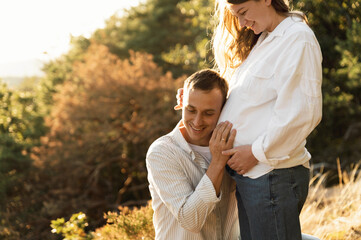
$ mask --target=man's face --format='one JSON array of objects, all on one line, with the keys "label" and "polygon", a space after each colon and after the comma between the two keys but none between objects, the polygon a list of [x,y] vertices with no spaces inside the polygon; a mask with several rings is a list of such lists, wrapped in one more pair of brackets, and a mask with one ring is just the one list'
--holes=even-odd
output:
[{"label": "man's face", "polygon": [[182,117],[183,123],[185,128],[182,128],[181,131],[187,142],[195,145],[204,146],[208,146],[211,135],[216,125],[221,112],[223,99],[222,94],[220,89],[215,88],[209,91],[205,91],[197,89],[193,89],[185,90],[183,97]]}]

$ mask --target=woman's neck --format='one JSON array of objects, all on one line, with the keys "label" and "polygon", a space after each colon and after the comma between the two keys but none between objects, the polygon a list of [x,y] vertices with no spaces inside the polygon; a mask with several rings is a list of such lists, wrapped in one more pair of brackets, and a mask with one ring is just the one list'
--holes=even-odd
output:
[{"label": "woman's neck", "polygon": [[287,16],[279,14],[276,12],[275,11],[274,18],[273,16],[272,21],[269,27],[269,28],[266,29],[269,33],[273,31],[286,17],[287,19]]}]

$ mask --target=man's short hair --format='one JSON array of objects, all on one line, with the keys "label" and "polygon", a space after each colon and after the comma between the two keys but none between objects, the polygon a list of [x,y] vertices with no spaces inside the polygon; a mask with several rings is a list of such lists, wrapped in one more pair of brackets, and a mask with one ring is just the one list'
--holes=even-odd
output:
[{"label": "man's short hair", "polygon": [[222,106],[224,104],[227,98],[228,89],[228,85],[226,81],[223,77],[221,77],[219,73],[211,69],[205,69],[196,72],[187,78],[184,83],[184,88],[185,90],[196,89],[204,91],[210,91],[214,89],[215,88],[217,88],[221,91],[223,98]]}]

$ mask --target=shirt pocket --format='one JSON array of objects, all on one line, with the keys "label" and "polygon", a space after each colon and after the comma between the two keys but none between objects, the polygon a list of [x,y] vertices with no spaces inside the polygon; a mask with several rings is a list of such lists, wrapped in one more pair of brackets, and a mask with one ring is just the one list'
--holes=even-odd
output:
[{"label": "shirt pocket", "polygon": [[275,98],[277,94],[272,85],[273,80],[274,76],[274,70],[270,64],[262,61],[258,61],[258,62],[249,67],[246,71],[245,77],[243,83],[241,87],[242,94],[246,101],[257,103],[260,104],[269,101]]}]

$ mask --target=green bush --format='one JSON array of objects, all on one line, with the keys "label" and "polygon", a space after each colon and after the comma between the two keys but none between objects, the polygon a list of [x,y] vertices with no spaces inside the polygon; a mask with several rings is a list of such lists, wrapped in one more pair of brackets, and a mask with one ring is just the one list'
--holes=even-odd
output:
[{"label": "green bush", "polygon": [[86,233],[85,229],[88,225],[87,219],[85,214],[81,212],[72,215],[69,221],[65,222],[65,218],[59,218],[56,220],[51,221],[52,233],[58,234],[62,234],[66,240],[88,240],[93,239],[93,238],[91,233]]},{"label": "green bush", "polygon": [[154,239],[154,230],[152,218],[153,214],[153,210],[150,201],[147,207],[133,208],[132,210],[127,207],[119,207],[119,213],[113,212],[109,212],[104,216],[107,220],[107,225],[101,228],[97,229],[94,235],[94,239],[99,240],[107,239],[108,240],[113,240],[117,239],[126,240],[135,240],[139,239],[146,240]]},{"label": "green bush", "polygon": [[119,212],[109,212],[103,216],[107,220],[107,224],[93,232],[86,232],[86,228],[88,225],[87,218],[85,214],[81,212],[72,215],[68,222],[63,218],[59,218],[56,220],[51,221],[52,233],[56,234],[60,234],[67,240],[121,240],[138,240],[136,239],[149,240],[154,239],[154,230],[152,218],[153,212],[150,201],[149,204],[145,207],[131,209],[127,207],[119,207]]}]

